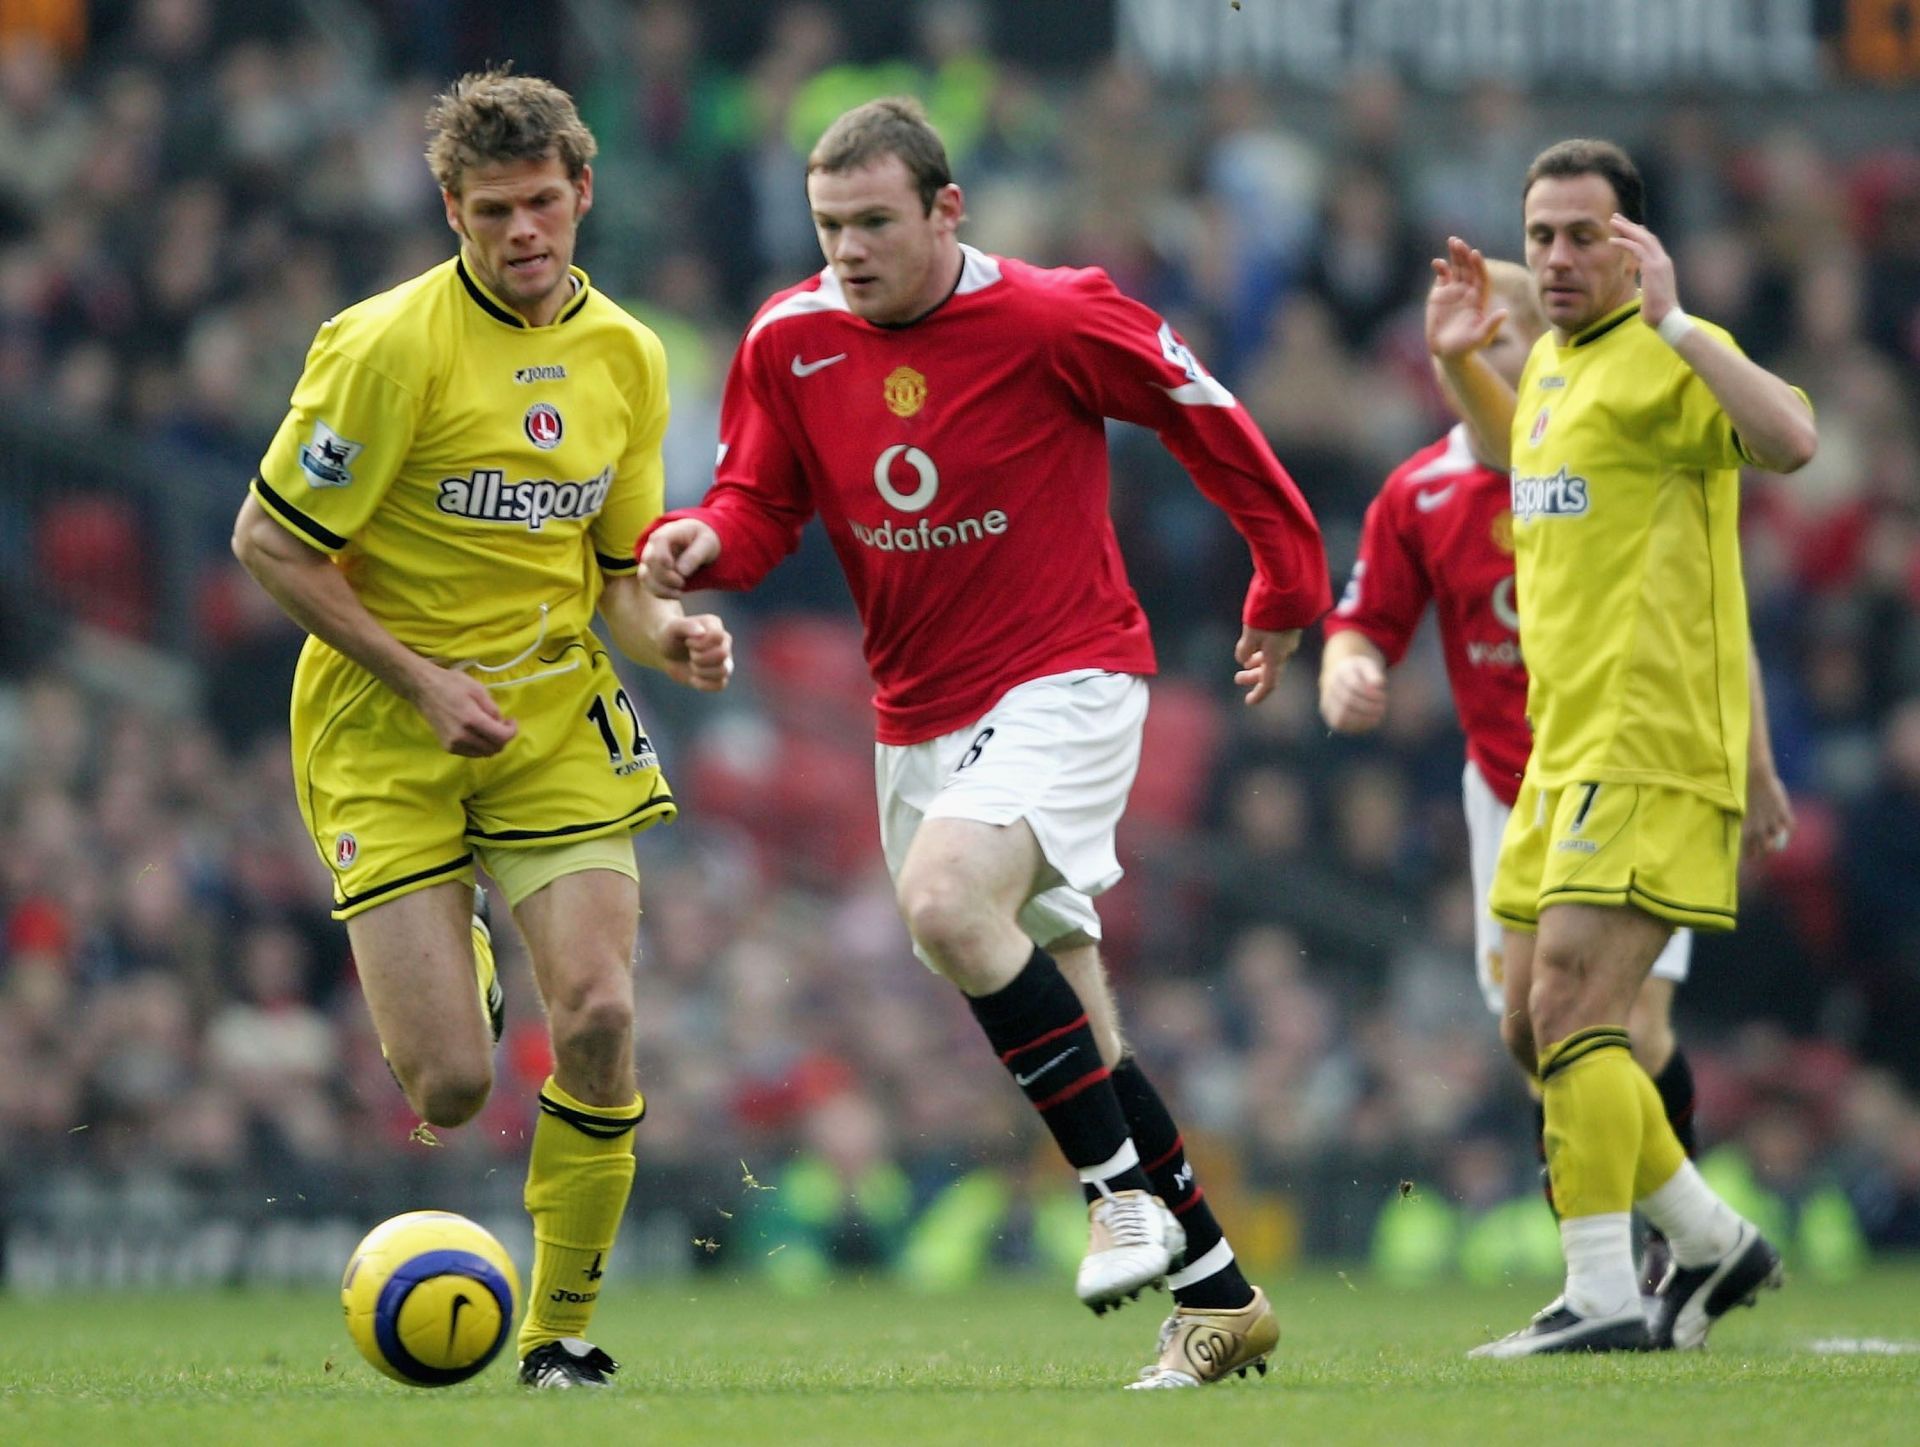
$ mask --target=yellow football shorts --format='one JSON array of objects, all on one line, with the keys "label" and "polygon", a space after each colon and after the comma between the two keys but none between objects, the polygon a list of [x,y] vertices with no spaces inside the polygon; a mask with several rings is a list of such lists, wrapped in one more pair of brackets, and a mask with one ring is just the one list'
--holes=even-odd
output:
[{"label": "yellow football shorts", "polygon": [[1555,790],[1539,790],[1529,776],[1523,783],[1504,832],[1488,908],[1505,926],[1528,933],[1536,929],[1540,911],[1555,904],[1634,906],[1673,925],[1723,933],[1735,928],[1741,818],[1688,791],[1615,782],[1579,783]]},{"label": "yellow football shorts", "polygon": [[528,850],[635,832],[672,819],[678,813],[651,743],[603,645],[592,635],[548,642],[532,658],[484,678],[497,706],[520,730],[498,755],[469,759],[443,750],[421,713],[361,668],[326,646],[310,642],[296,671],[292,709],[293,762],[299,806],[318,851],[334,876],[335,918],[343,920],[379,903],[443,881],[472,876],[475,851]]}]

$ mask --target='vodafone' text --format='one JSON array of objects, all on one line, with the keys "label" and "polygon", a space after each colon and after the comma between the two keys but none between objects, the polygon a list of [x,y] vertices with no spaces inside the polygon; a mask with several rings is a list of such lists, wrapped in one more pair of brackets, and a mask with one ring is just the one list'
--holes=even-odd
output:
[{"label": "'vodafone' text", "polygon": [[883,521],[878,527],[871,528],[858,523],[851,523],[852,533],[861,544],[885,552],[907,552],[930,551],[960,546],[1005,533],[1008,526],[1007,514],[998,509],[993,509],[976,518],[964,518],[952,524],[933,524],[923,517],[911,527]]}]

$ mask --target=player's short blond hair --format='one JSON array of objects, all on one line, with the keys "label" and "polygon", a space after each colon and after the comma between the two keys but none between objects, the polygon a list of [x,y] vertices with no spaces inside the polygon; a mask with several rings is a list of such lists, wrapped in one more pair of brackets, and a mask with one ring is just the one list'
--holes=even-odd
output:
[{"label": "player's short blond hair", "polygon": [[1547,331],[1548,323],[1539,300],[1537,281],[1526,267],[1516,262],[1489,258],[1486,263],[1491,290],[1498,304],[1509,310],[1509,323],[1530,341]]},{"label": "player's short blond hair", "polygon": [[597,151],[597,142],[580,117],[570,96],[556,85],[538,77],[513,74],[508,66],[463,75],[432,103],[425,119],[431,136],[425,156],[437,182],[448,193],[459,197],[466,171],[479,166],[557,156],[571,180],[578,181]]},{"label": "player's short blond hair", "polygon": [[817,172],[840,174],[861,169],[892,154],[904,163],[929,215],[938,192],[953,181],[944,143],[918,100],[908,96],[878,98],[846,112],[830,125],[808,156],[807,175]]}]

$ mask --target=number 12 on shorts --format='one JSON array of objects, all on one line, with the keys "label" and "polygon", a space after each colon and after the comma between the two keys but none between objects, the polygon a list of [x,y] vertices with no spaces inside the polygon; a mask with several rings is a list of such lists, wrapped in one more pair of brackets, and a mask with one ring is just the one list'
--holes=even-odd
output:
[{"label": "number 12 on shorts", "polygon": [[658,767],[657,755],[642,727],[635,708],[625,690],[621,688],[613,693],[613,703],[630,727],[631,743],[624,753],[605,697],[596,696],[586,711],[586,717],[594,723],[608,752],[610,763],[616,775],[624,777],[642,769]]}]

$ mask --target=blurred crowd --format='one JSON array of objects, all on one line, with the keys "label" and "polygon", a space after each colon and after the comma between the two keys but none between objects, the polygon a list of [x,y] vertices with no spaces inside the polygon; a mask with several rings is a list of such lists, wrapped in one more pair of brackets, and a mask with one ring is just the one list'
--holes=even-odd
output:
[{"label": "blurred crowd", "polygon": [[[948,137],[976,245],[1046,263],[1096,264],[1166,314],[1258,419],[1321,517],[1336,572],[1350,563],[1362,510],[1390,467],[1447,426],[1420,338],[1427,259],[1448,232],[1515,256],[1519,175],[1556,130],[1528,97],[1492,86],[1445,102],[1363,75],[1304,121],[1248,80],[1170,95],[1120,65],[1031,73],[995,51],[981,13],[963,0],[910,7],[904,47],[881,56],[828,4],[764,5],[726,31],[694,0],[582,0],[539,28],[508,4],[125,2],[9,9],[0,61],[0,603],[0,1205],[56,1174],[292,1183],[314,1190],[420,1147],[372,1035],[291,788],[284,703],[298,636],[226,555],[224,535],[319,323],[341,306],[445,258],[452,243],[421,155],[426,102],[457,71],[507,54],[574,91],[602,146],[580,262],[664,337],[672,366],[669,500],[697,499],[709,477],[720,380],[753,305],[819,266],[803,197],[804,152],[840,108],[880,92],[918,92]],[[1745,878],[1740,932],[1701,943],[1677,1016],[1701,1083],[1701,1130],[1788,1211],[1837,1191],[1870,1245],[1920,1247],[1920,443],[1920,148],[1848,148],[1695,107],[1641,109],[1619,134],[1648,173],[1651,222],[1677,258],[1683,300],[1816,399],[1822,450],[1801,475],[1749,481],[1747,575],[1778,760],[1801,821],[1791,846]],[[1388,725],[1369,740],[1331,739],[1314,710],[1315,639],[1261,710],[1238,709],[1228,682],[1247,566],[1243,546],[1149,435],[1117,430],[1112,508],[1163,659],[1141,775],[1121,840],[1128,877],[1102,911],[1136,1046],[1189,1129],[1212,1193],[1287,1250],[1363,1251],[1397,1182],[1473,1211],[1526,1194],[1534,1174],[1528,1106],[1475,991],[1457,734],[1431,639],[1395,675]],[[1016,1210],[1036,1144],[1024,1108],[984,1058],[959,999],[913,962],[877,855],[865,669],[833,562],[816,535],[759,595],[715,600],[740,635],[737,687],[717,702],[636,683],[684,815],[643,840],[639,1069],[651,1102],[642,1157],[732,1162],[805,1200],[864,1200],[861,1230],[816,1232],[828,1255],[905,1245],[907,1217],[987,1169],[994,1211]],[[506,941],[510,1018],[493,1105],[440,1145],[450,1159],[518,1164],[546,1046],[524,958]]]}]

